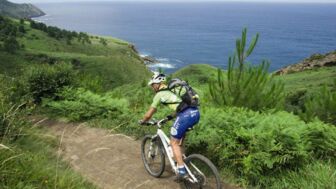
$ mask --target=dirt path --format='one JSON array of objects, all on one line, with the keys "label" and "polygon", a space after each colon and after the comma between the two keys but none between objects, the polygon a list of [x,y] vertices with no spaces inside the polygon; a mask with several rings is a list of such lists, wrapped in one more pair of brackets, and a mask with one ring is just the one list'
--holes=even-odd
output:
[{"label": "dirt path", "polygon": [[[106,130],[88,127],[83,124],[65,123],[46,119],[34,118],[32,121],[37,125],[48,129],[52,135],[57,135],[60,139],[60,146],[59,153],[64,160],[70,163],[71,167],[100,188],[107,189],[152,189],[156,188],[163,189],[179,189],[185,188],[173,181],[174,177],[170,167],[166,166],[166,170],[161,178],[155,178],[150,176],[145,170],[141,158],[140,145],[140,141],[136,141],[130,137],[120,134],[114,134],[110,133]],[[228,189],[239,189],[239,188],[224,184],[223,188]]]},{"label": "dirt path", "polygon": [[52,134],[56,134],[60,138],[61,148],[60,152],[64,160],[69,162],[74,169],[100,188],[109,189],[149,189],[153,188],[168,189],[172,189],[183,188],[181,186],[173,181],[173,175],[169,169],[166,170],[162,178],[157,179],[150,176],[145,170],[141,159],[140,146],[140,142],[133,139],[127,136],[118,134],[110,134],[107,130],[91,128],[87,127],[83,124],[72,124],[64,123],[48,120],[34,120],[34,122],[38,122],[38,125],[45,127],[49,127]]}]

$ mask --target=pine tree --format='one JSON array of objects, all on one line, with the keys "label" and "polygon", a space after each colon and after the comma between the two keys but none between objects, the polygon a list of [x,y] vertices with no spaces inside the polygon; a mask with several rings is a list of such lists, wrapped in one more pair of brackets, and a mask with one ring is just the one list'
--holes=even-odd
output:
[{"label": "pine tree", "polygon": [[228,68],[227,73],[224,74],[222,69],[218,69],[217,79],[210,82],[209,87],[210,95],[214,103],[221,106],[229,106],[246,107],[253,110],[259,110],[277,108],[282,104],[284,97],[284,84],[279,81],[275,81],[272,75],[268,73],[268,70],[270,63],[265,60],[258,66],[253,66],[246,60],[252,53],[259,39],[259,33],[252,40],[246,51],[246,41],[247,29],[245,28],[242,33],[241,39],[236,39],[236,50],[233,56],[229,58]]}]

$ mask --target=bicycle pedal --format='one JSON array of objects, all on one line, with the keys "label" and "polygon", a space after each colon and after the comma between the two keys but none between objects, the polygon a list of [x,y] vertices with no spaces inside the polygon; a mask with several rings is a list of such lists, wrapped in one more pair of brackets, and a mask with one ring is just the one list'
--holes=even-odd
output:
[{"label": "bicycle pedal", "polygon": [[177,175],[175,176],[174,181],[178,183],[179,183],[185,180],[189,180],[190,179],[189,175],[186,174],[186,175],[181,176]]}]

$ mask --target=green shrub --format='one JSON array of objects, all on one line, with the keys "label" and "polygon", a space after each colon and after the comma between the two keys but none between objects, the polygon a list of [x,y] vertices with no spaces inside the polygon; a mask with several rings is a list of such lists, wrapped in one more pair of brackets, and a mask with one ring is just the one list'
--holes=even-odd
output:
[{"label": "green shrub", "polygon": [[81,73],[79,74],[78,75],[77,82],[79,87],[89,90],[93,92],[99,93],[104,91],[104,87],[103,89],[104,84],[103,80],[100,76],[96,76],[88,73]]},{"label": "green shrub", "polygon": [[4,50],[8,52],[13,54],[20,49],[20,45],[16,39],[16,38],[11,36],[4,40]]},{"label": "green shrub", "polygon": [[283,104],[284,96],[284,84],[280,81],[276,81],[272,75],[268,73],[269,64],[267,61],[263,61],[261,65],[253,66],[245,61],[251,54],[257,43],[259,35],[256,36],[252,41],[248,49],[245,52],[246,44],[246,30],[244,28],[241,39],[237,39],[235,55],[229,58],[229,61],[227,74],[224,74],[222,70],[218,68],[217,80],[210,82],[209,89],[213,102],[218,105],[225,106],[229,106],[246,107],[250,109],[259,111],[265,109],[270,109],[277,108]]},{"label": "green shrub", "polygon": [[58,99],[57,93],[61,91],[65,86],[71,86],[74,82],[75,73],[70,64],[61,63],[54,65],[47,65],[45,64],[31,67],[27,72],[27,82],[29,91],[33,98],[35,103],[40,103],[43,97],[44,98]]},{"label": "green shrub", "polygon": [[92,119],[97,117],[102,118],[108,118],[106,117],[114,118],[128,112],[128,101],[124,99],[117,99],[112,97],[109,94],[101,95],[80,88],[75,89],[68,88],[57,94],[60,96],[61,100],[55,101],[49,99],[45,99],[44,106],[50,109],[57,115],[65,117],[72,121],[76,121]]},{"label": "green shrub", "polygon": [[308,93],[306,89],[302,90],[301,90],[290,92],[286,95],[285,102],[285,107],[284,109],[289,112],[292,112],[297,115],[301,112],[304,107],[304,100],[306,97],[306,96]]},{"label": "green shrub", "polygon": [[[305,100],[304,105],[304,109],[303,113],[300,114],[303,119],[307,121],[311,121],[312,120],[316,117],[323,121],[327,123],[332,123],[330,124],[336,125],[336,90],[334,91],[331,89],[327,88],[327,86],[323,86],[320,90],[309,97]],[[336,86],[336,79],[334,83],[334,86]]]},{"label": "green shrub", "polygon": [[302,133],[302,139],[305,144],[306,142],[307,150],[310,153],[314,156],[319,159],[335,159],[336,155],[336,136],[335,127],[321,123],[320,121],[315,121],[307,124],[307,125]]},{"label": "green shrub", "polygon": [[329,126],[317,121],[312,123],[307,124],[294,115],[286,112],[268,113],[259,113],[240,108],[228,108],[224,109],[208,108],[202,111],[202,118],[200,123],[188,137],[188,146],[190,151],[201,153],[211,158],[221,168],[225,167],[230,169],[242,178],[249,184],[266,186],[269,183],[267,175],[272,175],[276,176],[283,171],[296,170],[300,168],[311,161],[313,157],[335,158],[336,146],[336,128]]},{"label": "green shrub", "polygon": [[142,83],[144,84],[136,84],[124,85],[116,88],[112,91],[110,93],[113,97],[118,98],[125,98],[129,101],[130,105],[130,111],[135,112],[135,111],[139,111],[145,113],[142,111],[146,111],[149,106],[152,102],[154,96],[154,92],[153,91],[150,87],[148,87],[146,82]]}]

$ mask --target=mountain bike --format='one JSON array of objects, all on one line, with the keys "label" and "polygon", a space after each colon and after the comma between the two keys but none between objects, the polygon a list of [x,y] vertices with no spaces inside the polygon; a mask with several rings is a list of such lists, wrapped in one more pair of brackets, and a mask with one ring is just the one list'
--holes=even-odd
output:
[{"label": "mountain bike", "polygon": [[[144,166],[147,172],[152,176],[158,178],[162,175],[165,170],[166,164],[166,157],[168,158],[169,162],[174,173],[178,174],[177,164],[174,159],[173,154],[172,148],[170,145],[170,139],[166,135],[161,128],[168,120],[164,119],[159,121],[150,121],[144,124],[158,127],[156,135],[147,135],[143,138],[141,146],[141,153]],[[221,183],[219,174],[217,169],[211,161],[207,158],[202,155],[198,154],[193,154],[189,156],[183,155],[184,160],[186,169],[188,173],[188,177],[182,181],[183,185],[188,189],[198,188],[203,189],[221,189]]]}]

